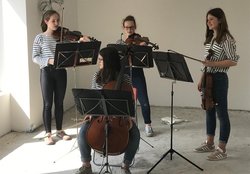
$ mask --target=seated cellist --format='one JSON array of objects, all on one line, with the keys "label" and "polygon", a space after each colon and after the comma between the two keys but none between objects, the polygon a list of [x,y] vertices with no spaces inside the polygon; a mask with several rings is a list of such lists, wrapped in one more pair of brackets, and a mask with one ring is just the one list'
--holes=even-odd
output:
[{"label": "seated cellist", "polygon": [[[92,82],[92,89],[103,89],[104,85],[109,82],[117,80],[119,73],[121,69],[120,57],[117,50],[112,47],[108,47],[101,49],[98,58],[99,66],[99,70],[94,74]],[[76,173],[79,174],[92,174],[91,161],[91,148],[88,143],[86,137],[86,133],[90,123],[89,121],[85,121],[82,125],[78,137],[78,143],[81,155],[82,165]],[[139,145],[140,137],[140,133],[136,125],[133,120],[129,130],[129,138],[127,147],[125,151],[121,169],[121,173],[126,174],[131,174],[129,167],[133,160]],[[131,85],[131,81],[128,75],[124,74],[122,76],[122,81],[127,83]],[[85,120],[92,119],[91,116],[86,116]]]}]

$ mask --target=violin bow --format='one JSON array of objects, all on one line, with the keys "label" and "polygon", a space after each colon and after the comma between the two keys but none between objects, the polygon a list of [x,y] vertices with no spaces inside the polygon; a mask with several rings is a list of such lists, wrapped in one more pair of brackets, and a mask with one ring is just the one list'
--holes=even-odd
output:
[{"label": "violin bow", "polygon": [[202,60],[197,59],[186,55],[184,55],[175,51],[169,49],[168,51],[174,53],[181,55],[184,57],[189,58],[189,59],[197,61],[202,63]]},{"label": "violin bow", "polygon": [[63,13],[64,11],[64,7],[62,7],[62,9],[61,14],[62,12],[61,17],[61,29],[60,42],[64,41],[63,40],[63,27],[64,29],[63,25],[63,21],[64,17]]}]

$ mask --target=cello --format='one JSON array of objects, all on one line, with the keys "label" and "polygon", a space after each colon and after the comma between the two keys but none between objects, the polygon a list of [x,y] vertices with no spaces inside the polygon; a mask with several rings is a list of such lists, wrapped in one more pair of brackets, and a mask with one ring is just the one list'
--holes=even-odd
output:
[{"label": "cello", "polygon": [[[88,129],[86,133],[86,137],[87,141],[91,148],[100,153],[104,152],[107,155],[118,155],[123,153],[126,149],[128,144],[129,138],[129,131],[132,126],[132,121],[130,117],[106,116],[99,116],[96,118],[94,118],[90,120],[90,124]],[[132,92],[130,93],[133,94],[132,90],[133,92],[132,86],[122,81],[124,68],[123,65],[119,73],[118,77],[116,81],[111,81],[105,84],[104,83],[103,89],[112,90],[120,90]],[[108,141],[104,141],[106,140],[106,130],[108,135],[107,136]],[[107,148],[105,152],[105,148]]]}]

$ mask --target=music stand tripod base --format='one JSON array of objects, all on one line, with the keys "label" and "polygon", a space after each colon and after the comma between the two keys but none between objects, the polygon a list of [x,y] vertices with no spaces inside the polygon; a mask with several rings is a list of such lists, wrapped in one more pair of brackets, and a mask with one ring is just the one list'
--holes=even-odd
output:
[{"label": "music stand tripod base", "polygon": [[171,79],[175,81],[172,82],[171,91],[171,120],[170,127],[171,131],[170,142],[170,149],[162,156],[160,160],[157,161],[154,165],[147,173],[149,174],[170,152],[170,160],[172,160],[172,156],[174,152],[175,153],[196,167],[202,171],[203,171],[203,169],[173,149],[173,96],[174,94],[173,85],[176,81],[177,80],[187,82],[193,82],[193,81],[183,55],[169,52],[154,52],[154,59],[158,69],[161,78]]}]

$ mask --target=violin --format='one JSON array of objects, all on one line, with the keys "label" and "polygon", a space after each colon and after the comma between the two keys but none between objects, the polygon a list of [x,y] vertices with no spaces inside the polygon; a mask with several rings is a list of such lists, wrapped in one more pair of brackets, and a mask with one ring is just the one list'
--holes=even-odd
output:
[{"label": "violin", "polygon": [[[201,93],[202,103],[201,105],[202,109],[207,110],[207,111],[212,109],[215,105],[213,98],[213,94],[212,90],[213,86],[213,78],[211,73],[207,73],[207,67],[205,67],[204,72],[202,78],[202,82]],[[209,53],[206,58],[209,61],[213,54],[213,50],[211,49],[208,50]]]},{"label": "violin", "polygon": [[[58,29],[54,31],[53,35],[57,40],[58,42],[67,41],[74,42],[78,41],[81,37],[83,37],[82,33],[79,31],[71,31],[67,28],[58,26],[60,27],[56,28]],[[88,37],[90,41],[98,41],[93,37]]]},{"label": "violin", "polygon": [[125,44],[126,43],[130,45],[131,44],[140,45],[140,43],[144,42],[148,45],[150,45],[156,50],[160,49],[159,48],[159,47],[158,45],[151,42],[150,42],[148,37],[141,37],[141,35],[136,33],[135,33],[131,35],[125,40]]}]

